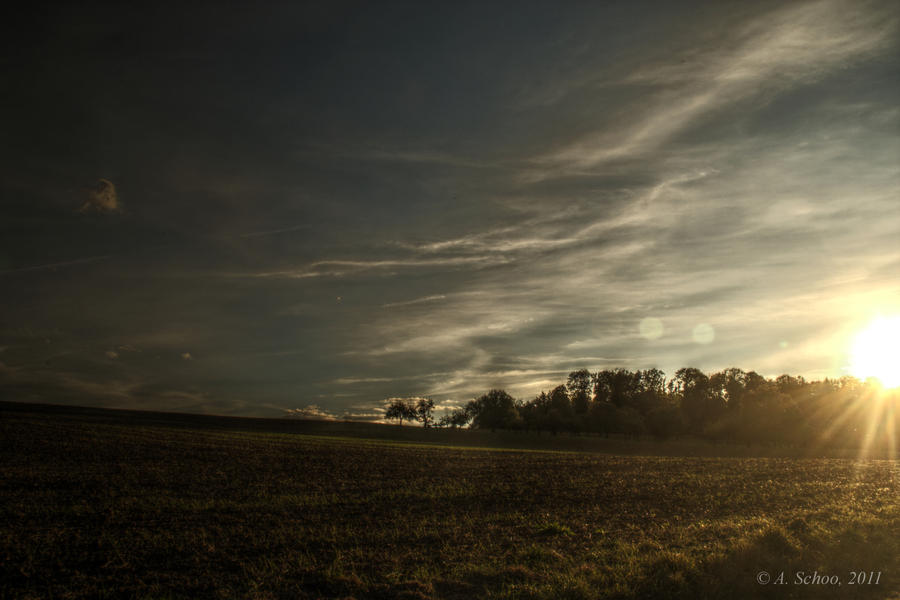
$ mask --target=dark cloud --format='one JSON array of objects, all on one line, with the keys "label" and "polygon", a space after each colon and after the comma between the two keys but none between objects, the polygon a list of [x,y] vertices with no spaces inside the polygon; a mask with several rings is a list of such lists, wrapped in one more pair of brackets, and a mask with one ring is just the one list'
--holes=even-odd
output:
[{"label": "dark cloud", "polygon": [[94,185],[84,190],[83,195],[83,202],[79,209],[80,212],[93,211],[104,213],[115,213],[121,210],[115,185],[111,181],[104,179],[99,179]]}]

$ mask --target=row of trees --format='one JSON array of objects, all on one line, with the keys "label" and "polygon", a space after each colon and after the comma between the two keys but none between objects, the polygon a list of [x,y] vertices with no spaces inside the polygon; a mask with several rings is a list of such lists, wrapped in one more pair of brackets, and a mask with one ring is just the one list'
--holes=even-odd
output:
[{"label": "row of trees", "polygon": [[690,434],[708,438],[766,442],[852,444],[881,439],[900,431],[897,392],[886,392],[873,382],[863,382],[851,377],[808,382],[804,378],[784,375],[770,380],[753,371],[730,368],[709,375],[695,368],[682,368],[670,379],[659,369],[637,370],[618,369],[593,372],[584,369],[571,372],[564,383],[527,401],[517,400],[503,390],[492,390],[436,421],[432,418],[434,403],[428,399],[409,400],[395,399],[386,410],[386,419],[417,420],[427,426],[536,431],[627,435],[632,436],[651,435],[661,438]]},{"label": "row of trees", "polygon": [[389,420],[398,420],[401,426],[404,420],[421,422],[425,428],[432,427],[433,421],[434,401],[428,398],[419,398],[414,400],[402,398],[393,398],[389,403],[385,413],[385,418]]}]

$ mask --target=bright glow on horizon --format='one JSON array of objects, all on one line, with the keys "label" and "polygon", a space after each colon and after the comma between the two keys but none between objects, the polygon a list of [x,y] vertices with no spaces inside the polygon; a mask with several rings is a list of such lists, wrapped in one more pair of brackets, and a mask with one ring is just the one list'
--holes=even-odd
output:
[{"label": "bright glow on horizon", "polygon": [[851,373],[862,380],[871,377],[877,378],[887,388],[900,387],[900,339],[900,315],[890,317],[880,317],[871,322],[868,327],[859,333],[854,340],[851,352]]}]

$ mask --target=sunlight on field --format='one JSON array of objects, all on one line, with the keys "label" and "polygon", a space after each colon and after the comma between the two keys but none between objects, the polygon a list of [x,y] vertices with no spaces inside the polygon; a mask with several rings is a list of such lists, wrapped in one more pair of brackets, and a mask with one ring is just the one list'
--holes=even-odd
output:
[{"label": "sunlight on field", "polygon": [[861,379],[873,377],[877,379],[887,388],[892,388],[900,386],[900,332],[900,315],[890,317],[880,317],[874,320],[862,331],[858,334],[854,341],[851,352],[851,370],[853,375]]},{"label": "sunlight on field", "polygon": [[[881,573],[880,583],[851,597],[882,598],[896,590],[900,560],[900,498],[896,484],[900,467],[895,461],[772,457],[662,456],[435,447],[386,438],[378,441],[296,434],[253,421],[261,430],[229,430],[219,417],[162,422],[159,413],[71,412],[0,404],[0,598],[76,597],[363,598],[554,600],[733,598],[845,599],[849,572]],[[757,574],[809,572],[842,578],[845,587],[792,587],[791,594],[762,593]],[[382,428],[385,432],[404,435],[413,428]],[[478,432],[448,431],[456,440]]]}]

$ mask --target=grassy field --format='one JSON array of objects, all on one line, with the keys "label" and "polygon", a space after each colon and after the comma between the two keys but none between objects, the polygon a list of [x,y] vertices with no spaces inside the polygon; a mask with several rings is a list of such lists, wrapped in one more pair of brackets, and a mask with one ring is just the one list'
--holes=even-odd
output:
[{"label": "grassy field", "polygon": [[[619,453],[468,448],[353,437],[259,421],[69,410],[4,403],[0,408],[0,593],[5,598],[454,598],[889,598],[900,592],[900,464],[892,461],[773,457],[641,456],[646,447],[617,441]],[[850,585],[859,571],[881,573],[877,584]],[[798,577],[837,576],[841,583],[797,583]],[[509,444],[507,437],[484,435],[469,442]],[[774,580],[764,586],[756,581],[762,570]],[[773,582],[783,572],[785,586]]]}]

